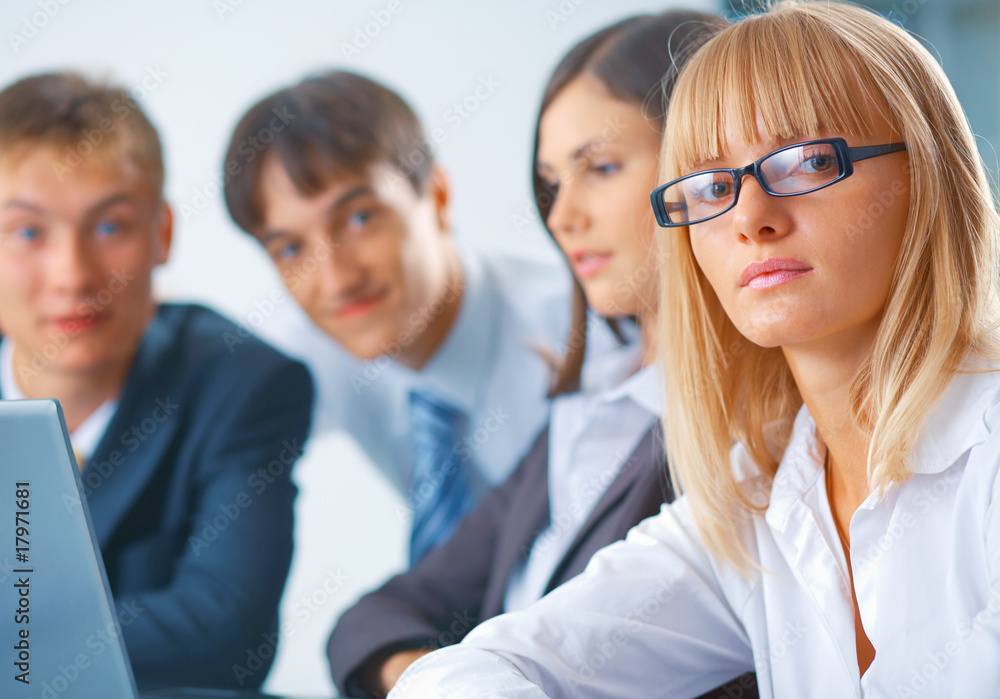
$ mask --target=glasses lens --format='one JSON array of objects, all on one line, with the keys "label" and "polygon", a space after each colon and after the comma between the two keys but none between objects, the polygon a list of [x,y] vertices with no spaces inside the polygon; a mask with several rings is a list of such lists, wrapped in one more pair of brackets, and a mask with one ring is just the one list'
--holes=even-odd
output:
[{"label": "glasses lens", "polygon": [[682,224],[710,218],[723,212],[734,202],[735,183],[731,173],[723,171],[713,171],[695,174],[680,180],[665,189],[662,194],[665,208],[671,223]]},{"label": "glasses lens", "polygon": [[760,171],[767,183],[774,192],[780,194],[790,194],[806,192],[826,185],[836,180],[843,173],[843,166],[833,145],[828,143],[805,143],[781,150],[771,155],[760,164]]}]

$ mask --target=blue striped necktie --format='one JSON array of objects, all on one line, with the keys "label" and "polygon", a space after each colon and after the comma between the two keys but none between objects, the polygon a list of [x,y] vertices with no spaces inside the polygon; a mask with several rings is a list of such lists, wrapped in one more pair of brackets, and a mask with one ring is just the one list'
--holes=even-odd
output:
[{"label": "blue striped necktie", "polygon": [[472,509],[474,502],[467,474],[460,459],[453,452],[459,437],[458,431],[463,413],[432,395],[419,391],[411,391],[409,398],[409,410],[415,450],[415,458],[409,496],[413,514],[410,554],[410,565],[414,565],[428,552],[444,543],[454,532],[462,518]]}]

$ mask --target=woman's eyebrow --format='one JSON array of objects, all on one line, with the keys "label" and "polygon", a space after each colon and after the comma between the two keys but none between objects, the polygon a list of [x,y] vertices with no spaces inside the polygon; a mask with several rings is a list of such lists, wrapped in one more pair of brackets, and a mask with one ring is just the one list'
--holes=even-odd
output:
[{"label": "woman's eyebrow", "polygon": [[570,155],[571,160],[579,160],[584,158],[589,155],[590,151],[602,146],[606,146],[609,142],[607,140],[600,138],[595,138],[586,142],[574,150]]}]

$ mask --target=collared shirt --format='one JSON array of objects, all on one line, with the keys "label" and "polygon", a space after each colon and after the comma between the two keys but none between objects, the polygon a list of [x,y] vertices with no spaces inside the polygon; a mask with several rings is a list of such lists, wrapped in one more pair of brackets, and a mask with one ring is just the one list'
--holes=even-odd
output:
[{"label": "collared shirt", "polygon": [[912,477],[866,499],[850,520],[854,585],[864,628],[877,653],[863,677],[859,677],[850,579],[826,495],[822,465],[825,451],[808,410],[802,408],[773,482],[759,475],[745,450],[734,448],[734,467],[746,476],[748,495],[767,505],[763,515],[745,516],[737,527],[741,543],[763,571],[746,577],[707,553],[696,531],[686,497],[634,528],[626,540],[599,551],[583,574],[524,611],[495,618],[475,628],[463,644],[430,654],[409,668],[391,698],[442,696],[571,697],[693,697],[751,669],[756,671],[761,697],[796,698],[996,697],[1000,692],[1000,373],[959,374],[951,382],[924,424],[911,458]]},{"label": "collared shirt", "polygon": [[552,575],[595,506],[659,414],[659,373],[655,366],[640,367],[640,347],[636,343],[591,365],[600,383],[595,386],[585,386],[583,391],[562,396],[554,400],[550,415],[548,469],[549,523],[536,539],[526,561],[512,571],[506,590],[504,608],[506,612],[523,609],[543,596]]},{"label": "collared shirt", "polygon": [[313,432],[341,428],[355,440],[374,464],[402,494],[407,493],[413,462],[413,446],[407,404],[410,390],[428,391],[465,413],[463,437],[454,447],[456,456],[475,465],[469,472],[477,493],[502,483],[524,455],[547,419],[550,370],[537,348],[564,350],[569,328],[569,275],[560,265],[497,256],[485,257],[460,249],[466,284],[458,316],[445,342],[421,371],[414,371],[392,360],[391,353],[371,361],[358,361],[315,327],[293,302],[281,304],[274,316],[261,325],[259,333],[288,353],[303,360],[313,372],[318,391]]},{"label": "collared shirt", "polygon": [[[118,407],[118,399],[107,399],[95,410],[70,434],[71,443],[78,458],[85,462],[92,458]],[[3,338],[0,342],[0,395],[6,399],[19,400],[26,398],[17,383],[13,366],[14,340],[10,338]]]}]

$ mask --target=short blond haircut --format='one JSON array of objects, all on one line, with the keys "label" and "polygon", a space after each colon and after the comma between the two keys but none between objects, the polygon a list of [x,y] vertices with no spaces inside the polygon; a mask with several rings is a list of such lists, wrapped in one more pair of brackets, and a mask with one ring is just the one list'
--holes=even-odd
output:
[{"label": "short blond haircut", "polygon": [[161,142],[155,129],[139,105],[124,88],[93,81],[74,72],[54,72],[23,78],[0,91],[0,158],[15,159],[31,148],[47,147],[53,150],[53,170],[60,180],[73,173],[79,164],[92,162],[119,169],[127,163],[134,165],[155,196],[162,197],[164,178],[164,165]]},{"label": "short blond haircut", "polygon": [[[757,114],[767,135],[778,139],[809,138],[826,131],[871,136],[873,113],[882,116],[906,141],[910,163],[910,211],[883,317],[872,350],[850,385],[852,417],[869,440],[869,483],[878,490],[909,477],[908,456],[931,405],[970,354],[997,356],[998,296],[998,216],[971,130],[947,77],[929,53],[906,30],[871,12],[848,4],[781,2],[724,30],[695,55],[678,81],[667,121],[661,165],[661,181],[667,181],[723,154],[727,127],[751,144],[758,141]],[[763,474],[773,478],[802,400],[780,348],[757,347],[737,331],[696,262],[686,228],[662,232],[660,351],[667,378],[665,436],[674,477],[690,499],[700,533],[711,550],[744,571],[750,563],[737,538],[739,522],[762,505],[749,502],[736,482],[729,457],[733,442],[741,441]]]}]

